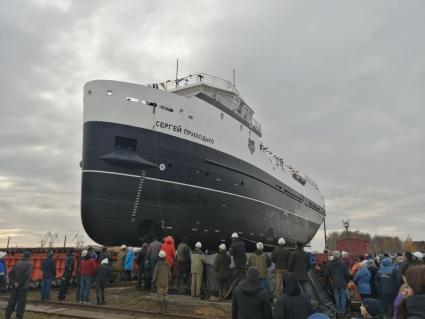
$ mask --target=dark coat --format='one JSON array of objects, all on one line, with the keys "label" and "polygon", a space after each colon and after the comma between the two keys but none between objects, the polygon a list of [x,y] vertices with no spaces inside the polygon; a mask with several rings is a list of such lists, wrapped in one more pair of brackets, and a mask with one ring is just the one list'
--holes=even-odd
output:
[{"label": "dark coat", "polygon": [[214,261],[214,268],[215,274],[217,279],[228,279],[230,276],[230,269],[231,259],[229,255],[224,251],[220,251],[217,255]]},{"label": "dark coat", "polygon": [[288,270],[288,266],[289,258],[291,253],[289,249],[288,249],[283,246],[279,246],[272,251],[271,258],[272,262],[275,263],[275,268],[278,269],[283,269]]},{"label": "dark coat", "polygon": [[232,305],[232,319],[272,319],[272,311],[268,293],[266,291],[258,280],[251,281],[244,279],[235,290],[233,294]]},{"label": "dark coat", "polygon": [[295,274],[297,280],[302,280],[307,281],[308,279],[308,272],[310,268],[309,256],[308,255],[305,251],[301,249],[298,249],[291,253],[291,254],[289,258],[288,267],[289,265],[289,271]]},{"label": "dark coat", "polygon": [[64,276],[69,275],[67,276],[71,276],[74,270],[74,256],[72,255],[68,255],[66,258],[64,270]]},{"label": "dark coat", "polygon": [[43,279],[55,279],[56,277],[56,266],[52,256],[48,256],[43,262],[42,265]]},{"label": "dark coat", "polygon": [[298,282],[294,274],[286,271],[283,275],[283,287],[284,295],[281,296],[275,308],[275,319],[306,319],[310,314],[315,313],[310,303],[301,293]]},{"label": "dark coat", "polygon": [[9,281],[14,287],[15,283],[16,283],[19,288],[22,288],[26,290],[29,289],[29,284],[31,279],[32,271],[33,269],[31,260],[26,258],[23,258],[23,259],[17,262],[10,273],[9,274]]},{"label": "dark coat", "polygon": [[95,280],[99,282],[106,282],[108,281],[111,269],[111,267],[107,264],[101,264],[98,268],[96,272],[96,275]]},{"label": "dark coat", "polygon": [[139,251],[137,259],[138,267],[138,273],[140,274],[144,273],[145,266],[145,262],[147,254],[148,247],[144,247]]},{"label": "dark coat", "polygon": [[177,248],[177,262],[182,263],[190,264],[191,260],[190,255],[190,250],[189,246],[185,243],[184,244],[183,242],[179,244]]},{"label": "dark coat", "polygon": [[331,282],[332,288],[335,288],[342,289],[346,288],[350,278],[348,271],[345,264],[341,259],[337,258],[335,258],[335,259],[329,262],[327,266],[326,276]]},{"label": "dark coat", "polygon": [[414,295],[409,297],[405,299],[405,304],[407,312],[407,319],[420,318],[425,318],[425,294],[421,294],[417,295]]},{"label": "dark coat", "polygon": [[237,238],[235,239],[234,239],[232,243],[229,251],[231,256],[233,256],[235,267],[239,268],[245,266],[247,261],[245,243],[239,239]]}]

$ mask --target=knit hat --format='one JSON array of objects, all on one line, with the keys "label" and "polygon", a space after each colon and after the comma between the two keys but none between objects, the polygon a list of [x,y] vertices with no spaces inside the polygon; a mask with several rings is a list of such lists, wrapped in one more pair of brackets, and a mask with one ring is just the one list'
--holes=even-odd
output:
[{"label": "knit hat", "polygon": [[160,258],[165,258],[166,256],[166,252],[162,250],[161,250],[158,255]]},{"label": "knit hat", "polygon": [[27,258],[26,259],[30,258],[32,254],[31,253],[29,250],[26,250],[23,254],[23,258]]},{"label": "knit hat", "polygon": [[231,236],[231,238],[238,238],[239,237],[237,233],[235,231]]},{"label": "knit hat", "polygon": [[226,251],[226,245],[225,244],[221,244],[218,246],[220,250],[225,251]]},{"label": "knit hat", "polygon": [[201,248],[202,246],[201,242],[196,242],[195,247],[197,248]]},{"label": "knit hat", "polygon": [[252,267],[248,269],[246,273],[246,279],[249,281],[255,281],[259,280],[259,276],[260,276],[259,270],[255,267]]},{"label": "knit hat", "polygon": [[330,319],[329,316],[325,315],[327,314],[321,313],[315,313],[311,315],[306,319]]},{"label": "knit hat", "polygon": [[285,243],[284,237],[283,239],[282,237],[278,239],[278,244],[280,245],[284,245]]},{"label": "knit hat", "polygon": [[369,298],[367,298],[362,301],[363,306],[366,308],[366,309],[370,316],[375,317],[381,315],[383,311],[382,309],[382,305],[380,301],[375,299]]},{"label": "knit hat", "polygon": [[258,242],[256,245],[257,250],[263,250],[264,248],[264,246],[262,242]]},{"label": "knit hat", "polygon": [[104,258],[101,262],[101,264],[108,264],[108,258]]},{"label": "knit hat", "polygon": [[0,251],[0,259],[1,259],[6,256],[7,253],[2,251]]}]

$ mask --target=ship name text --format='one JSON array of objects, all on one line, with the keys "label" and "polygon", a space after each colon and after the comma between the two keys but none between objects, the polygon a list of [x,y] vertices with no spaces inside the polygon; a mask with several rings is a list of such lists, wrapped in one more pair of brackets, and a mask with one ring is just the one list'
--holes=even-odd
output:
[{"label": "ship name text", "polygon": [[202,141],[207,143],[214,144],[214,139],[190,130],[188,129],[182,128],[182,126],[180,125],[175,125],[168,123],[160,121],[156,121],[154,126],[158,127],[174,131],[174,132],[186,135],[196,138]]}]

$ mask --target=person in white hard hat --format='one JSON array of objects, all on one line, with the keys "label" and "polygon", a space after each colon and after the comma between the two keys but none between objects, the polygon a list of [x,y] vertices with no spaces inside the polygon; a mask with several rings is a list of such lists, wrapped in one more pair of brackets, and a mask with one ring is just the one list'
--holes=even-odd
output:
[{"label": "person in white hard hat", "polygon": [[214,266],[215,276],[217,281],[218,287],[218,296],[221,301],[225,298],[225,290],[227,282],[230,277],[230,271],[231,257],[227,254],[226,249],[226,245],[223,243],[218,246],[219,250],[216,257],[214,261]]},{"label": "person in white hard hat", "polygon": [[191,259],[191,273],[192,277],[191,288],[191,296],[196,298],[200,297],[201,291],[202,281],[202,277],[204,270],[204,265],[206,261],[205,255],[203,253],[201,249],[203,245],[199,242],[195,243],[195,248],[192,252]]},{"label": "person in white hard hat", "polygon": [[152,282],[156,288],[156,291],[159,298],[161,298],[161,307],[160,312],[167,312],[167,300],[168,286],[171,279],[171,269],[169,265],[166,260],[166,252],[160,249],[157,261],[154,269],[153,274]]},{"label": "person in white hard hat", "polygon": [[235,265],[236,277],[239,281],[240,280],[244,277],[245,273],[246,263],[247,259],[246,254],[246,249],[245,244],[241,239],[240,241],[239,236],[236,232],[232,234],[232,243],[229,252],[232,257],[233,255],[233,260]]},{"label": "person in white hard hat", "polygon": [[271,260],[275,265],[275,298],[278,299],[282,293],[282,280],[284,272],[288,271],[288,263],[291,251],[285,247],[285,242],[284,238],[278,238],[278,246],[273,251],[271,255]]},{"label": "person in white hard hat", "polygon": [[95,280],[96,286],[96,295],[97,303],[98,305],[107,303],[105,301],[105,292],[104,294],[105,287],[108,281],[109,276],[111,269],[108,258],[105,256],[101,261],[101,265],[97,268]]},{"label": "person in white hard hat", "polygon": [[269,257],[264,253],[264,246],[262,242],[258,242],[256,245],[257,250],[249,257],[248,264],[248,268],[253,267],[257,268],[260,274],[259,278],[262,285],[267,291],[270,297],[272,298],[270,287],[267,278],[268,273],[268,269],[271,265],[271,261]]}]

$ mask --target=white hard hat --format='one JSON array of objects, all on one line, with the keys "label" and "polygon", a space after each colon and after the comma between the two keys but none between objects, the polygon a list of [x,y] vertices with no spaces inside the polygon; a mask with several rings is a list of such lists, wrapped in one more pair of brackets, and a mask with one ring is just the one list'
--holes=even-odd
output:
[{"label": "white hard hat", "polygon": [[217,247],[219,247],[219,249],[225,251],[226,249],[226,245],[225,244],[221,244]]},{"label": "white hard hat", "polygon": [[6,256],[7,253],[3,251],[0,251],[0,259],[1,259]]},{"label": "white hard hat", "polygon": [[201,248],[202,246],[201,242],[196,242],[195,247],[197,248]]},{"label": "white hard hat", "polygon": [[104,258],[101,262],[101,264],[108,264],[108,258]]},{"label": "white hard hat", "polygon": [[235,231],[231,236],[231,238],[238,238],[239,237],[237,233]]},{"label": "white hard hat", "polygon": [[87,250],[83,250],[81,254],[82,257],[85,257],[87,255],[88,251]]},{"label": "white hard hat", "polygon": [[283,237],[282,237],[278,239],[278,244],[280,245],[284,245],[285,243],[285,241]]},{"label": "white hard hat", "polygon": [[259,250],[263,250],[264,248],[264,246],[262,242],[258,242],[256,245],[257,249]]},{"label": "white hard hat", "polygon": [[123,244],[121,247],[121,251],[122,250],[127,248],[127,246]]},{"label": "white hard hat", "polygon": [[422,260],[424,256],[422,255],[424,254],[418,251],[416,253],[415,251],[412,255],[417,259]]},{"label": "white hard hat", "polygon": [[166,252],[162,250],[161,250],[158,255],[161,259],[162,258],[166,257]]}]

